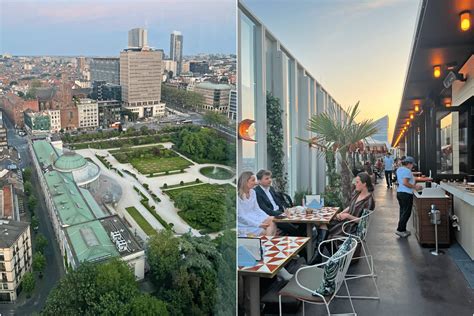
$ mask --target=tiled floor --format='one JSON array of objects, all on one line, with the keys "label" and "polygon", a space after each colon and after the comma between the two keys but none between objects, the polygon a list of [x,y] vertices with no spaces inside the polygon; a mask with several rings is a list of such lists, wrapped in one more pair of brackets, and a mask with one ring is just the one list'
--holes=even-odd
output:
[{"label": "tiled floor", "polygon": [[[376,203],[376,212],[372,220],[368,237],[368,244],[374,256],[375,265],[378,276],[378,284],[380,292],[381,301],[367,300],[355,300],[354,305],[358,315],[405,315],[409,316],[440,315],[466,315],[470,316],[474,314],[474,290],[470,288],[468,283],[451,256],[445,255],[436,257],[430,254],[428,248],[422,248],[418,243],[415,236],[411,236],[404,240],[394,234],[398,219],[398,203],[396,199],[396,189],[388,189],[382,184],[378,184],[375,191]],[[368,279],[349,281],[349,287],[352,295],[373,295],[373,286]],[[331,306],[331,313],[347,313],[351,311],[348,301],[343,299],[336,299]],[[326,315],[325,307],[306,304],[306,315]],[[350,268],[361,269],[361,262]],[[411,220],[407,226],[411,231],[412,225]]]}]

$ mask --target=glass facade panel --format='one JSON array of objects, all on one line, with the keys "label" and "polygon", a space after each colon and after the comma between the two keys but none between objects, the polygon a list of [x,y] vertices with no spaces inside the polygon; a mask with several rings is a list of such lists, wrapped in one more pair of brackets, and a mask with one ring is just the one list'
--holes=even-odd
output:
[{"label": "glass facade panel", "polygon": [[[256,101],[255,62],[255,34],[256,26],[250,19],[243,14],[240,14],[240,21],[239,25],[240,29],[240,55],[241,71],[240,75],[241,91],[241,120],[247,119],[256,120],[255,111],[256,113]],[[242,164],[239,168],[241,172],[245,170],[251,170],[255,171],[257,169],[256,148],[256,143],[248,141],[242,141]]]},{"label": "glass facade panel", "polygon": [[438,174],[459,174],[459,136],[460,132],[459,127],[459,112],[452,112],[447,115],[440,120],[440,143],[439,160],[440,162],[438,170]]}]

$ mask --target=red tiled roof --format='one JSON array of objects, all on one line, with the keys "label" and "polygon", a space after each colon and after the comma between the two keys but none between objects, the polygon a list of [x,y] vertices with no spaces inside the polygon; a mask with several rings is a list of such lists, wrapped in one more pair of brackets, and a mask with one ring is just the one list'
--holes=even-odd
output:
[{"label": "red tiled roof", "polygon": [[13,211],[12,196],[11,187],[9,186],[4,186],[3,189],[3,217],[8,218],[9,216],[13,217]]}]

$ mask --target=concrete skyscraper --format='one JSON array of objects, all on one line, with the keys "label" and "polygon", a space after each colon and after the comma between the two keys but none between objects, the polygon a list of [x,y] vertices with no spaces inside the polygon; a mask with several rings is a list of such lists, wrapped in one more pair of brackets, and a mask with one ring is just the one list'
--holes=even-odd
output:
[{"label": "concrete skyscraper", "polygon": [[146,48],[133,48],[124,50],[120,54],[120,84],[122,87],[122,99],[124,107],[134,113],[137,113],[138,118],[159,116],[163,116],[165,112],[165,104],[161,102],[162,62],[162,52]]},{"label": "concrete skyscraper", "polygon": [[177,74],[179,75],[182,71],[182,62],[183,40],[183,35],[178,31],[174,31],[171,33],[170,42],[170,59],[177,62]]},{"label": "concrete skyscraper", "polygon": [[128,47],[131,48],[141,48],[146,47],[148,46],[147,37],[147,30],[142,28],[135,28],[128,31]]}]

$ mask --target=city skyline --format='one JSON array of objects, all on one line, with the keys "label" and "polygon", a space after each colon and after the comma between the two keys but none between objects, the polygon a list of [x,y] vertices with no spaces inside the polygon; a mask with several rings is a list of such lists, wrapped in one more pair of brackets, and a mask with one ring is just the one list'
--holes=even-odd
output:
[{"label": "city skyline", "polygon": [[[25,1],[21,2],[3,1],[1,7],[0,53],[23,56],[118,56],[120,51],[126,48],[128,31],[133,28],[147,28],[149,46],[163,50],[169,55],[169,34],[175,30],[180,30],[187,39],[183,54],[188,56],[203,53],[215,53],[230,54],[235,53],[235,2],[226,0],[218,2],[207,0],[201,1],[199,6],[190,6],[194,3],[189,0],[180,0],[176,1],[166,0],[135,2],[132,7],[126,1],[103,1],[96,3],[88,0],[67,2],[50,0],[41,2],[35,1]],[[220,14],[211,13],[216,11]]]},{"label": "city skyline", "polygon": [[[280,40],[292,48],[290,52],[306,66],[317,81],[321,83],[336,101],[346,108],[360,102],[360,112],[359,119],[371,119],[376,120],[389,114],[389,139],[391,139],[401,100],[418,10],[419,1],[401,0],[346,1],[340,0],[331,1],[327,0],[297,2],[285,0],[273,1],[271,7],[268,0],[247,0],[243,2],[272,32]],[[290,16],[287,12],[294,12]]]}]

